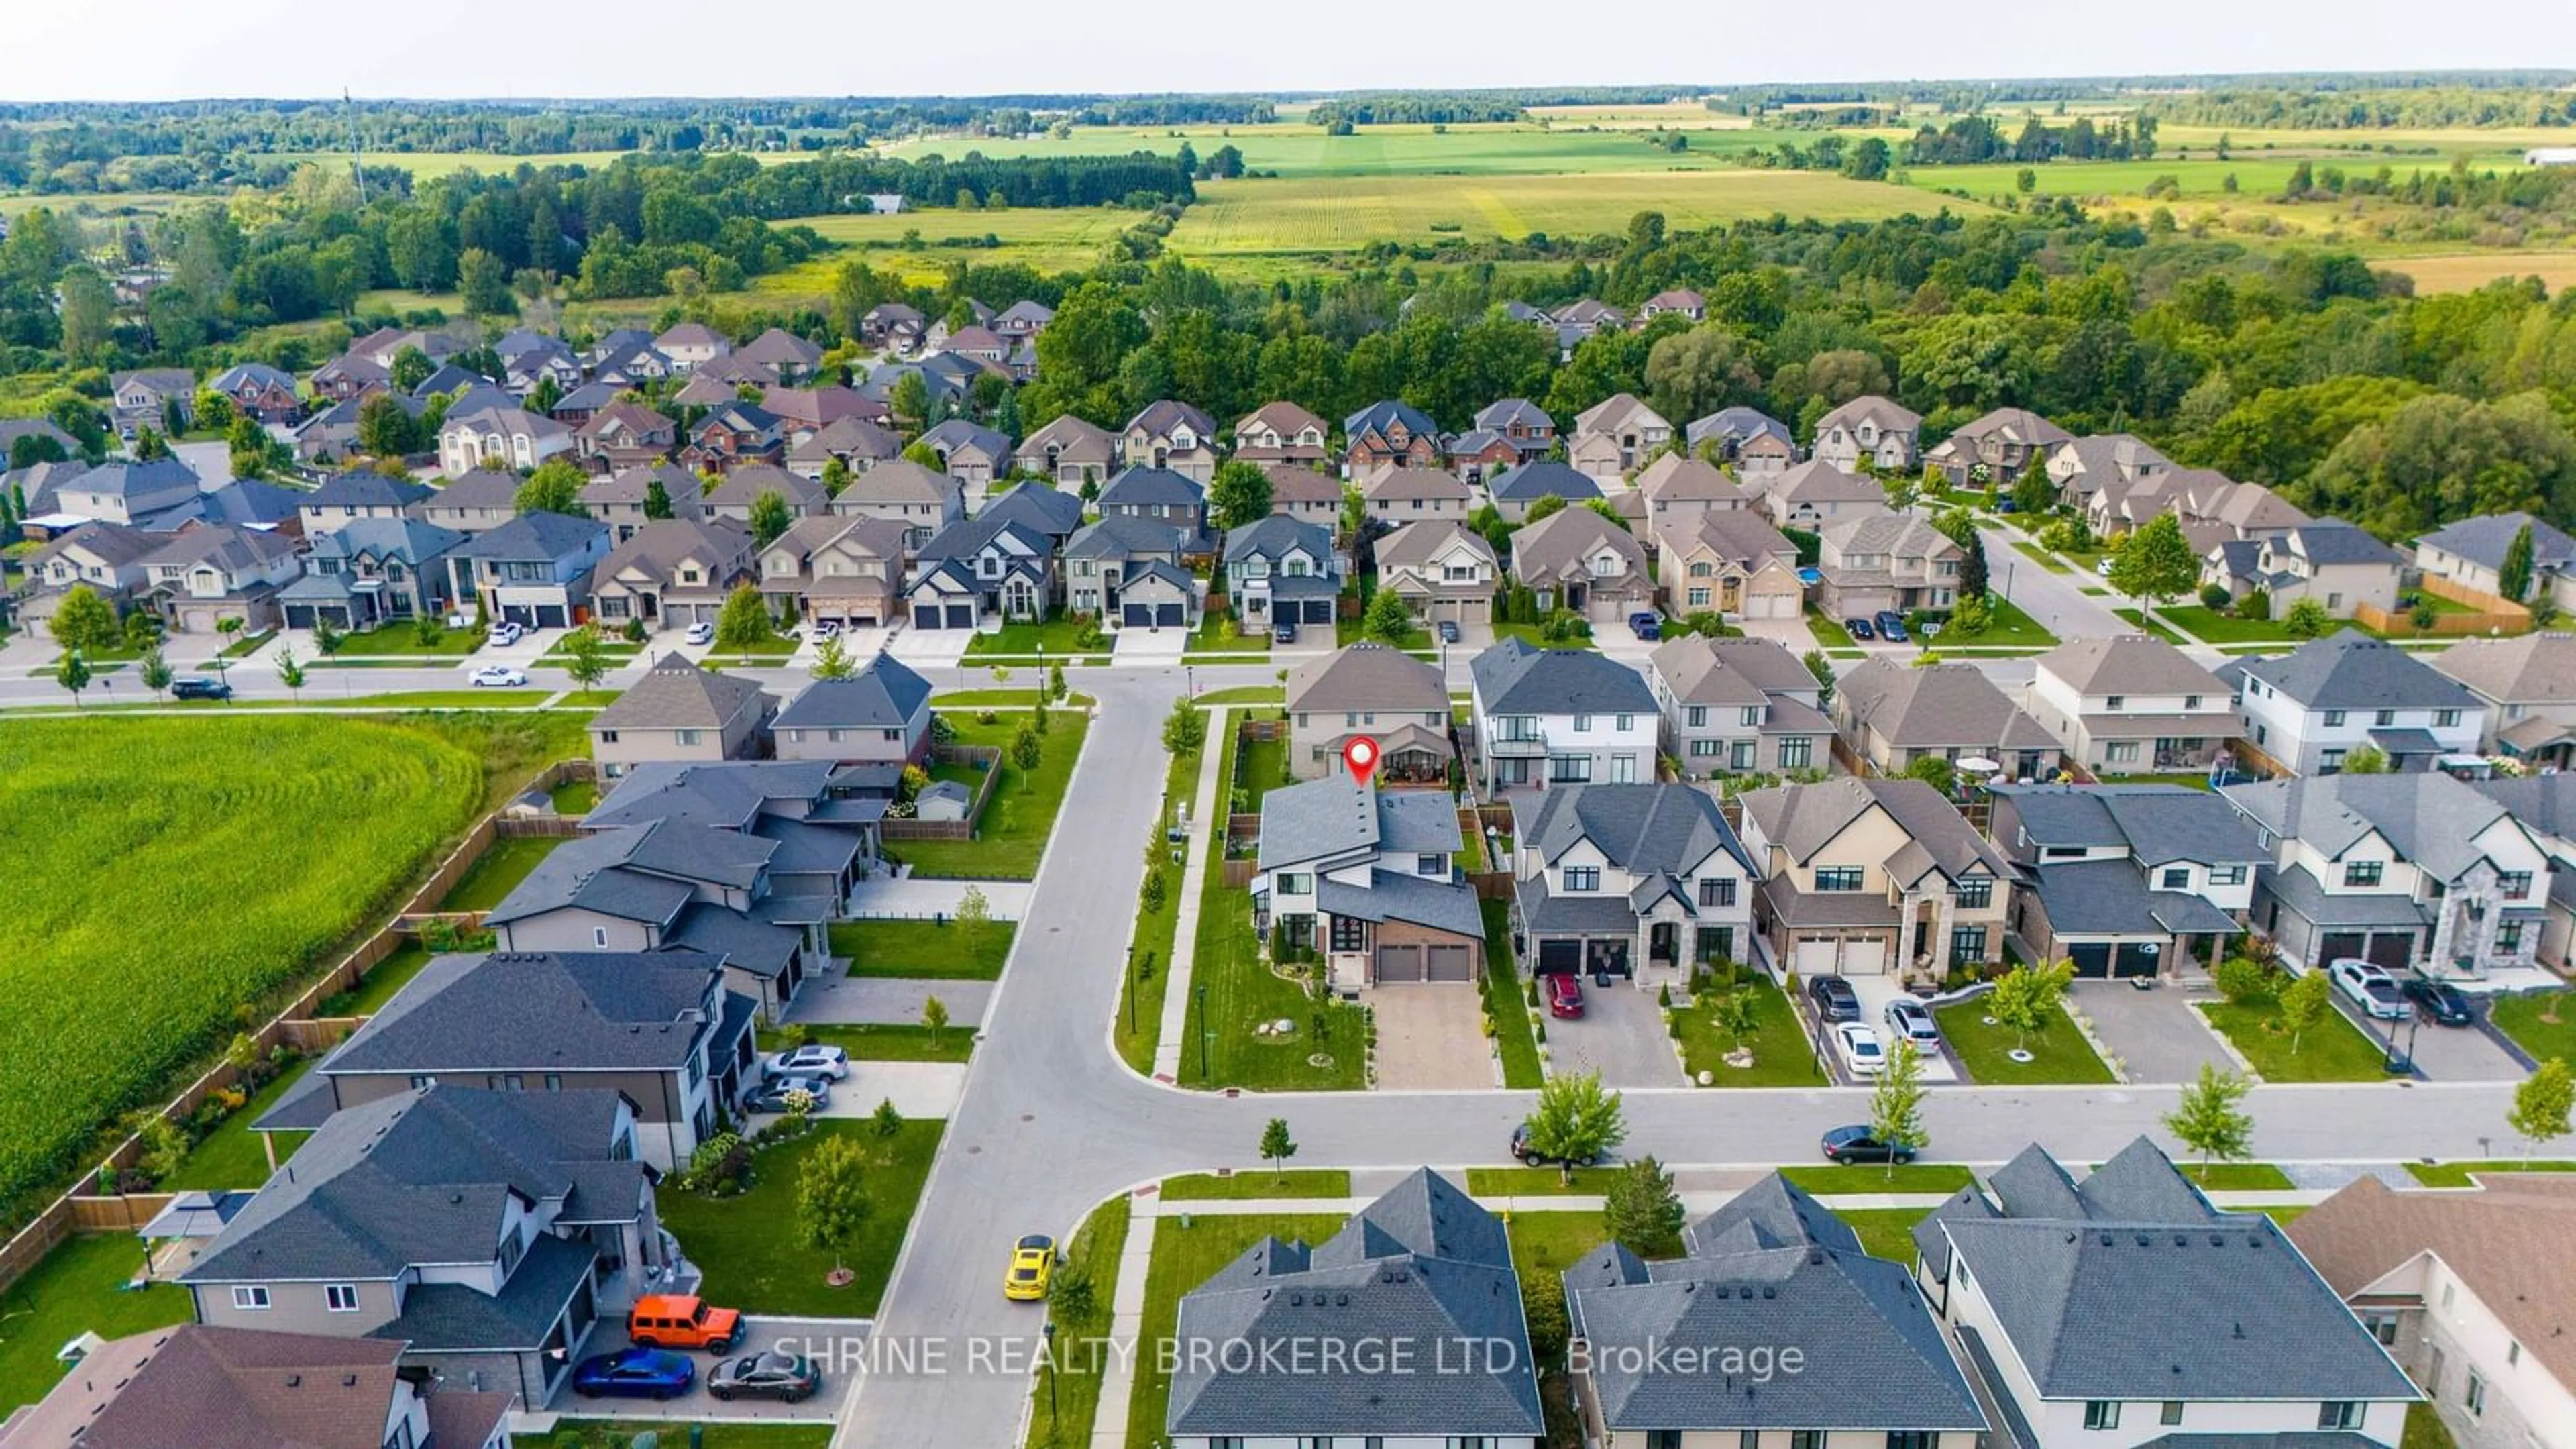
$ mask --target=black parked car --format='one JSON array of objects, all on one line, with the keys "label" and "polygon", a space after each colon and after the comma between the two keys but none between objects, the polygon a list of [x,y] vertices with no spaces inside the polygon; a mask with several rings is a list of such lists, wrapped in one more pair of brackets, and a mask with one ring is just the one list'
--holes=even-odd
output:
[{"label": "black parked car", "polygon": [[234,692],[229,684],[216,680],[194,677],[174,680],[168,690],[173,699],[229,700]]},{"label": "black parked car", "polygon": [[1881,1163],[1891,1159],[1900,1164],[1911,1162],[1917,1153],[1913,1147],[1891,1147],[1875,1138],[1868,1126],[1849,1125],[1832,1129],[1823,1134],[1821,1144],[1823,1155],[1830,1161],[1838,1163]]},{"label": "black parked car", "polygon": [[1528,1141],[1528,1127],[1526,1123],[1515,1127],[1509,1148],[1515,1160],[1526,1165],[1539,1166],[1565,1165],[1570,1166],[1588,1166],[1598,1161],[1597,1157],[1578,1162],[1564,1163],[1559,1158],[1538,1152]]},{"label": "black parked car", "polygon": [[1858,617],[1844,619],[1844,627],[1853,639],[1864,641],[1871,640],[1876,636],[1871,622],[1867,619]]},{"label": "black parked car", "polygon": [[2474,1023],[2474,1013],[2467,997],[2456,988],[2446,982],[2413,975],[2402,982],[2401,991],[2423,1016],[2442,1026],[2465,1027]]},{"label": "black parked car", "polygon": [[1822,1019],[1828,1023],[1851,1022],[1861,1020],[1860,1000],[1848,981],[1834,974],[1813,977],[1808,983],[1807,990]]},{"label": "black parked car", "polygon": [[738,1398],[769,1398],[788,1403],[802,1402],[820,1387],[820,1374],[808,1358],[780,1352],[768,1352],[726,1361],[707,1377],[707,1388],[712,1398],[728,1402]]}]

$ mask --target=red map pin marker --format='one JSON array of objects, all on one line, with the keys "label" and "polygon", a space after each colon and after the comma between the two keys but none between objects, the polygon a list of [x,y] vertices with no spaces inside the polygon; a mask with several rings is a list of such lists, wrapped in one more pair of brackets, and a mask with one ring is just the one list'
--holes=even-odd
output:
[{"label": "red map pin marker", "polygon": [[1342,754],[1345,763],[1355,780],[1364,787],[1368,785],[1380,758],[1379,746],[1374,739],[1363,735],[1352,737],[1346,744]]}]

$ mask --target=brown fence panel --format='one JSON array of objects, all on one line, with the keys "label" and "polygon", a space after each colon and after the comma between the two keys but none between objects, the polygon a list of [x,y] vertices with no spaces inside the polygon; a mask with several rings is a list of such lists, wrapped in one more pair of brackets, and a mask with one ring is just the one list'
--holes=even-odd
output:
[{"label": "brown fence panel", "polygon": [[176,1193],[149,1192],[115,1196],[82,1196],[69,1199],[74,1232],[137,1231],[147,1224],[174,1200]]},{"label": "brown fence panel", "polygon": [[1224,860],[1221,864],[1220,878],[1224,886],[1230,889],[1248,888],[1257,873],[1257,860],[1237,858]]}]

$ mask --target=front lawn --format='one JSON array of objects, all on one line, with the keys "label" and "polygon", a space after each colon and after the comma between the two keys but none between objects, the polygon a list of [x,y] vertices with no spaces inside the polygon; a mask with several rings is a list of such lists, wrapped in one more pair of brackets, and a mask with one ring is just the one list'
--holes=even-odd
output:
[{"label": "front lawn", "polygon": [[1470,1167],[1466,1178],[1469,1193],[1480,1198],[1519,1195],[1581,1196],[1605,1194],[1620,1169],[1608,1166],[1574,1168],[1570,1183],[1559,1169],[1552,1166]]},{"label": "front lawn", "polygon": [[[677,1238],[687,1259],[704,1270],[703,1296],[747,1313],[842,1318],[875,1314],[935,1155],[944,1124],[937,1120],[906,1121],[892,1138],[879,1136],[872,1120],[826,1119],[799,1139],[754,1151],[752,1187],[737,1196],[719,1198],[666,1189],[657,1197],[661,1222]],[[835,1136],[858,1142],[871,1164],[864,1178],[871,1210],[839,1260],[858,1274],[849,1287],[833,1289],[824,1278],[835,1263],[834,1254],[805,1246],[795,1231],[798,1171],[820,1142]]]},{"label": "front lawn", "polygon": [[461,658],[472,653],[484,643],[486,635],[470,629],[439,628],[425,643],[410,620],[401,620],[341,636],[328,659],[400,656]]},{"label": "front lawn", "polygon": [[549,855],[568,838],[535,836],[497,839],[457,882],[437,908],[443,912],[487,912],[498,906]]},{"label": "front lawn", "polygon": [[1970,1169],[1957,1164],[1916,1163],[1895,1165],[1892,1172],[1887,1164],[1824,1164],[1783,1167],[1780,1172],[1786,1180],[1813,1194],[1951,1193],[1974,1182]]},{"label": "front lawn", "polygon": [[[1675,1008],[1673,1031],[1683,1053],[1685,1070],[1694,1084],[1702,1071],[1710,1072],[1715,1087],[1813,1087],[1826,1083],[1805,1030],[1780,987],[1758,977],[1734,989],[1752,993],[1756,1005],[1754,1030],[1740,1042],[1721,1030],[1713,1020],[1713,998],[1718,994],[1713,987],[1689,1008]],[[1752,1048],[1752,1066],[1738,1069],[1725,1064],[1723,1055],[1740,1044]]]},{"label": "front lawn", "polygon": [[2209,644],[2276,643],[2286,646],[2298,643],[2287,635],[2278,619],[2249,620],[2215,612],[2197,603],[2159,607],[2155,614],[2170,624]]},{"label": "front lawn", "polygon": [[[979,688],[936,692],[931,699],[934,708],[940,710],[979,708],[1030,708],[1041,702],[1042,692],[1035,688]],[[1060,707],[1087,708],[1097,703],[1093,696],[1069,691]]]},{"label": "front lawn", "polygon": [[909,920],[863,920],[835,923],[828,928],[830,953],[851,960],[850,976],[881,978],[995,980],[1001,975],[1017,929],[1014,922],[994,921],[972,930],[952,922]]},{"label": "front lawn", "polygon": [[[2062,1016],[2050,1022],[2046,1030],[2023,1044],[2008,1027],[1987,1024],[1983,1001],[1974,1000],[1935,1011],[1941,1033],[1960,1060],[1970,1081],[1984,1085],[2027,1085],[2061,1083],[2104,1084],[2115,1080],[2109,1068],[2097,1055],[2070,1018]],[[2017,1046],[2025,1046],[2034,1056],[2030,1062],[2014,1061],[2008,1054]]]},{"label": "front lawn", "polygon": [[[1346,1219],[1339,1214],[1222,1214],[1195,1215],[1186,1227],[1176,1217],[1155,1218],[1145,1300],[1136,1343],[1151,1346],[1175,1341],[1179,1300],[1266,1237],[1319,1244],[1341,1229]],[[1162,1442],[1170,1387],[1170,1365],[1166,1355],[1149,1351],[1135,1354],[1126,1437],[1127,1449],[1154,1449]],[[1110,1268],[1102,1279],[1104,1301],[1115,1270]]]},{"label": "front lawn", "polygon": [[2073,569],[2054,554],[2029,539],[2014,539],[2012,545],[2016,550],[2037,563],[2049,572],[2061,574],[2073,573]]},{"label": "front lawn", "polygon": [[1541,1275],[1556,1277],[1610,1240],[1601,1212],[1595,1211],[1515,1211],[1508,1224],[1511,1253],[1516,1267],[1524,1279]]},{"label": "front lawn", "polygon": [[[915,1024],[799,1024],[816,1044],[841,1046],[853,1060],[962,1063],[969,1060],[974,1046],[975,1022],[953,1021],[935,1036],[927,1027]],[[775,1029],[759,1033],[758,1046],[763,1053],[785,1050],[792,1044],[788,1030]]]},{"label": "front lawn", "polygon": [[2322,1021],[2302,1035],[2294,1053],[2290,1034],[2275,1027],[2276,1004],[2193,1003],[2266,1082],[2358,1082],[2387,1080],[2385,1048],[2354,1027],[2339,1011],[2330,1010]]},{"label": "front lawn", "polygon": [[1911,1233],[1912,1228],[1929,1213],[1930,1209],[1872,1209],[1866,1210],[1837,1211],[1835,1215],[1851,1226],[1860,1240],[1864,1251],[1872,1256],[1910,1265],[1916,1260],[1917,1252]]},{"label": "front lawn", "polygon": [[[250,1130],[252,1124],[278,1103],[319,1057],[306,1057],[253,1095],[192,1148],[176,1172],[155,1187],[162,1191],[257,1189],[272,1175],[260,1134]],[[283,1164],[309,1133],[274,1133],[277,1159]]]},{"label": "front lawn", "polygon": [[1285,694],[1284,684],[1259,686],[1237,686],[1204,692],[1198,696],[1196,701],[1201,707],[1234,704],[1279,704],[1284,702]]},{"label": "front lawn", "polygon": [[1810,609],[1804,616],[1812,637],[1830,657],[1862,658],[1865,652],[1845,627]]},{"label": "front lawn", "polygon": [[369,1016],[378,1011],[434,957],[429,950],[414,937],[396,948],[394,952],[366,972],[355,989],[326,997],[317,1005],[316,1016],[324,1018]]},{"label": "front lawn", "polygon": [[2132,607],[2114,608],[2113,613],[2142,632],[2171,644],[2179,646],[2192,642],[2158,620],[2147,617],[2142,610]]},{"label": "front lawn", "polygon": [[1281,1173],[1266,1166],[1220,1176],[1212,1173],[1194,1174],[1168,1178],[1162,1183],[1160,1194],[1164,1201],[1248,1201],[1299,1198],[1347,1199],[1351,1194],[1350,1172],[1340,1169],[1292,1169]]},{"label": "front lawn", "polygon": [[968,643],[965,656],[1034,656],[1042,652],[1050,658],[1061,656],[1108,655],[1113,649],[1107,636],[1088,646],[1077,644],[1082,625],[1072,618],[1055,618],[1041,622],[1019,621],[1007,623],[993,633],[978,632]]},{"label": "front lawn", "polygon": [[2576,1161],[2507,1159],[2499,1160],[2446,1162],[2430,1164],[2412,1161],[2405,1164],[2409,1172],[2420,1182],[2428,1187],[2467,1188],[2477,1186],[2472,1176],[2517,1173],[2576,1173]]},{"label": "front lawn", "polygon": [[1506,1090],[1535,1090],[1543,1084],[1543,1070],[1532,1033],[1521,976],[1515,964],[1508,921],[1509,902],[1495,900],[1480,902],[1488,957],[1481,983],[1486,1013],[1493,1022]]},{"label": "front lawn", "polygon": [[2433,1405],[2425,1402],[2416,1402],[2408,1406],[2399,1449],[2455,1449],[2455,1440]]},{"label": "front lawn", "polygon": [[1187,646],[1189,653],[1205,653],[1259,655],[1268,653],[1272,640],[1267,630],[1246,630],[1229,616],[1212,614],[1203,619],[1201,627],[1190,636]]},{"label": "front lawn", "polygon": [[1163,888],[1160,906],[1150,909],[1140,897],[1129,947],[1128,969],[1122,974],[1120,1006],[1112,1025],[1114,1044],[1122,1060],[1140,1075],[1151,1075],[1158,1046],[1162,1013],[1176,939],[1183,870],[1173,855],[1183,847],[1166,839],[1167,829],[1181,803],[1193,802],[1205,753],[1201,750],[1167,757],[1161,809],[1143,846],[1147,872],[1160,874]]},{"label": "front lawn", "polygon": [[651,1422],[633,1419],[594,1419],[559,1418],[545,1440],[548,1449],[624,1449],[649,1432],[658,1443],[700,1449],[828,1449],[834,1430],[831,1424],[712,1420],[686,1422]]},{"label": "front lawn", "polygon": [[2490,1010],[2492,1022],[2537,1062],[2559,1056],[2576,1066],[2576,992],[2554,990],[2493,998]]},{"label": "front lawn", "polygon": [[1369,634],[1361,618],[1345,617],[1336,621],[1335,642],[1337,646],[1347,646],[1362,642],[1380,642],[1407,651],[1421,651],[1436,648],[1433,638],[1427,630],[1417,625],[1409,625],[1400,636],[1390,639]]},{"label": "front lawn", "polygon": [[43,1397],[66,1373],[53,1355],[85,1330],[108,1340],[192,1320],[194,1312],[188,1291],[166,1282],[138,1291],[125,1291],[124,1285],[143,1269],[144,1257],[141,1240],[129,1232],[73,1237],[49,1253],[0,1299],[0,1401],[0,1416]]},{"label": "front lawn", "polygon": [[1502,622],[1491,625],[1496,641],[1506,638],[1518,638],[1535,647],[1546,649],[1597,649],[1598,645],[1589,628],[1567,637],[1552,639],[1546,636],[1546,626],[1542,624],[1515,622]]},{"label": "front lawn", "polygon": [[1024,771],[1009,759],[1009,746],[1025,718],[1003,714],[990,726],[970,719],[952,721],[957,744],[994,746],[1004,750],[999,787],[983,816],[978,838],[964,841],[914,840],[887,843],[886,853],[911,865],[923,877],[1033,879],[1088,732],[1090,717],[1063,709],[1050,714],[1050,728],[1042,737],[1042,758],[1035,771]]},{"label": "front lawn", "polygon": [[2197,1185],[2208,1191],[2292,1191],[2297,1186],[2282,1169],[2271,1164],[2251,1162],[2212,1162],[2205,1164],[2195,1162],[2181,1165],[2183,1173]]},{"label": "front lawn", "polygon": [[[1979,647],[2002,646],[2048,648],[2058,643],[2057,637],[2002,594],[1997,592],[1990,595],[1988,628],[1974,636],[1958,635],[1945,623],[1939,635],[1931,636],[1942,647]],[[1925,637],[1921,625],[1927,621],[1941,621],[1944,615],[1918,610],[1908,619],[1910,631],[1920,638]]]},{"label": "front lawn", "polygon": [[1027,1430],[1029,1445],[1087,1446],[1096,1417],[1105,1368],[1116,1359],[1114,1348],[1100,1334],[1110,1323],[1112,1295],[1131,1222],[1130,1202],[1123,1193],[1094,1208],[1064,1247],[1064,1257],[1082,1262],[1090,1269],[1098,1292],[1094,1318],[1088,1324],[1058,1323],[1061,1341],[1033,1381],[1031,1409]]}]

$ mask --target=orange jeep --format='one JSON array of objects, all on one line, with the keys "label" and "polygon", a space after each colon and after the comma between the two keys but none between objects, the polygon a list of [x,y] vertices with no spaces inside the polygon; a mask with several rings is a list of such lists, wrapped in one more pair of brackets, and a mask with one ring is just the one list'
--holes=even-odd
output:
[{"label": "orange jeep", "polygon": [[739,1310],[712,1307],[696,1296],[663,1294],[642,1296],[631,1309],[627,1322],[628,1337],[638,1346],[666,1349],[704,1349],[718,1353],[728,1352],[740,1338],[742,1324]]}]

